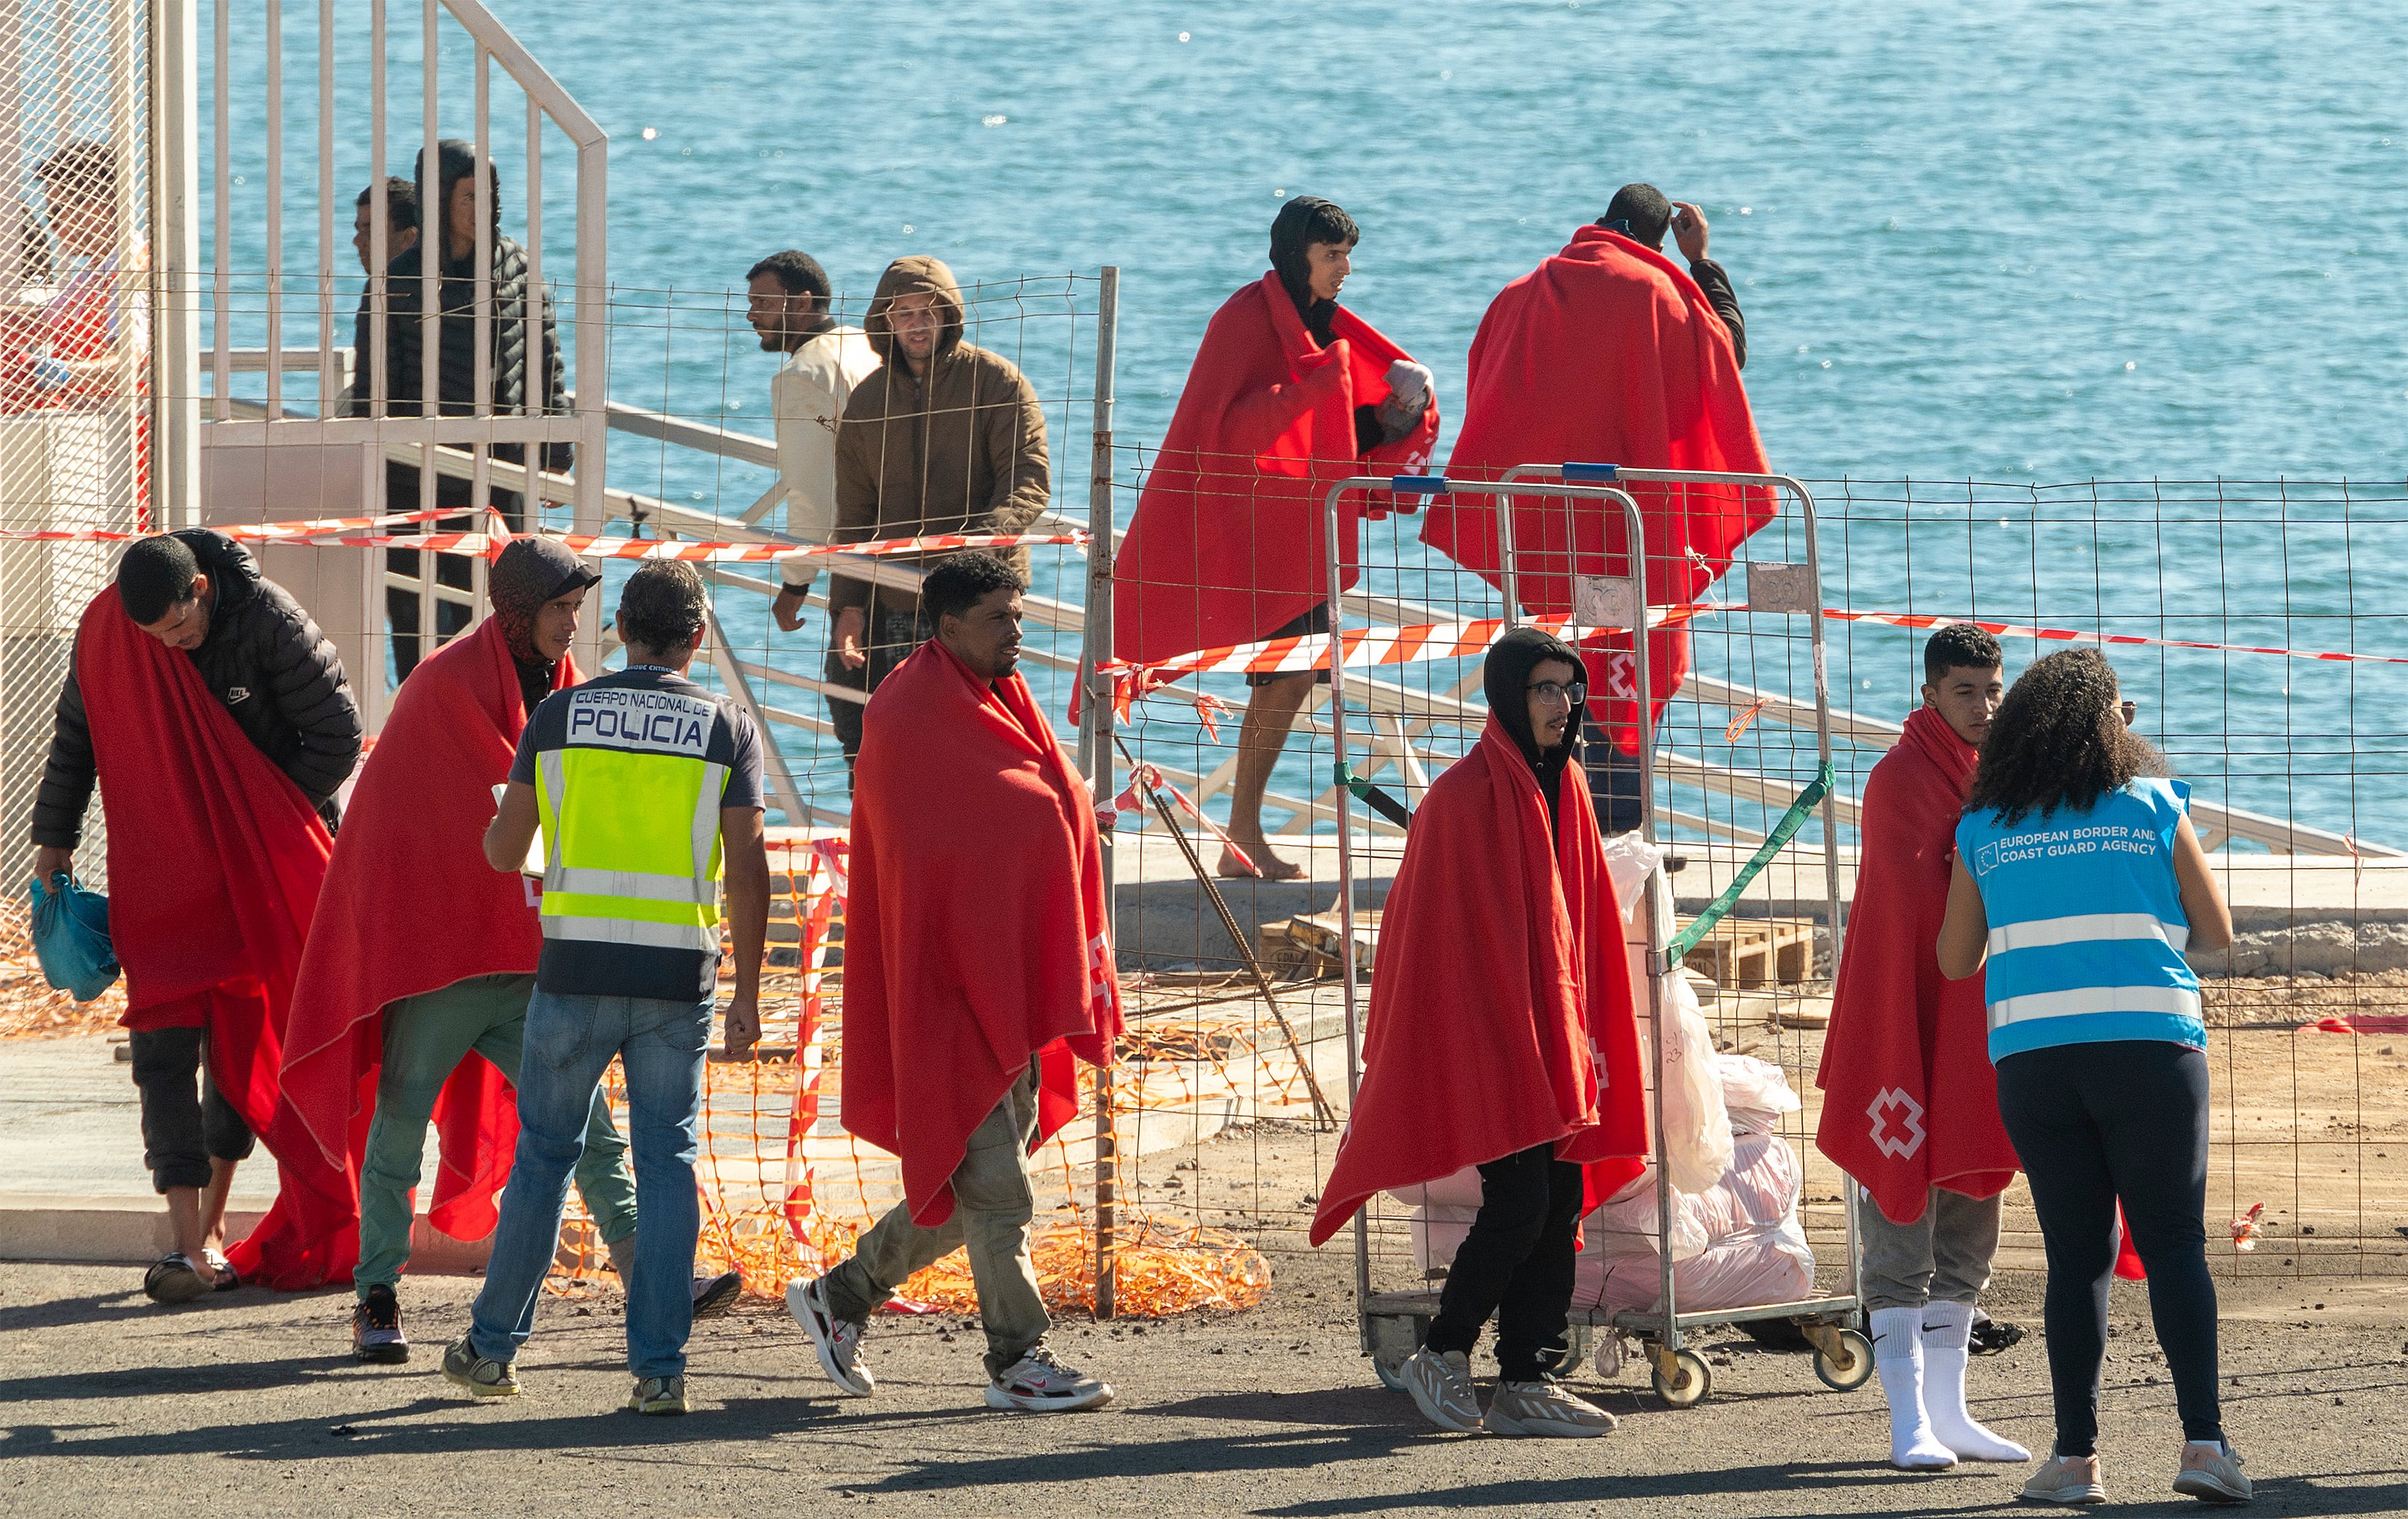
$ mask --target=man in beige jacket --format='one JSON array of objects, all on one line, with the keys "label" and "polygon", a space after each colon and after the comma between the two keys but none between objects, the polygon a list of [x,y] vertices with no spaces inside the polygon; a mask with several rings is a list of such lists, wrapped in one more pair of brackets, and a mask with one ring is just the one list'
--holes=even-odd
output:
[{"label": "man in beige jacket", "polygon": [[[830,542],[836,523],[836,438],[852,390],[878,368],[879,360],[860,327],[839,324],[833,314],[831,284],[822,265],[808,253],[789,249],[766,257],[747,271],[748,318],[765,351],[786,355],[770,386],[779,488],[746,515],[752,522],[782,500],[784,531],[813,545]],[[801,628],[821,560],[796,553],[779,559],[781,584],[771,611],[778,627],[791,633]],[[858,731],[862,703],[833,695],[824,697],[834,727]],[[853,684],[835,653],[833,609],[824,680],[837,684]]]},{"label": "man in beige jacket", "polygon": [[[867,339],[882,363],[852,391],[836,440],[837,516],[834,541],[857,542],[937,534],[1010,534],[1026,530],[1050,504],[1050,474],[1043,410],[1034,387],[1009,359],[964,340],[965,307],[953,271],[932,256],[898,258],[882,275],[866,322]],[[874,692],[889,672],[931,636],[915,593],[835,574],[828,595],[835,621],[830,680]],[[838,701],[838,735],[850,766],[860,743],[860,708]],[[1000,554],[1025,577],[1029,555],[1021,551]]]}]

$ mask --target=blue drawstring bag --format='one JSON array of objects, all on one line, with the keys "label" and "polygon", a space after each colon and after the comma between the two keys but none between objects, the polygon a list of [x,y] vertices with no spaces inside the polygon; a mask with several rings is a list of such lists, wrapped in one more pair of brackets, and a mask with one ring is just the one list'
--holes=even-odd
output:
[{"label": "blue drawstring bag", "polygon": [[79,1004],[96,998],[115,982],[120,971],[109,933],[108,897],[81,888],[64,871],[55,876],[56,891],[49,893],[38,879],[29,883],[32,938],[45,978],[52,988],[69,992]]}]

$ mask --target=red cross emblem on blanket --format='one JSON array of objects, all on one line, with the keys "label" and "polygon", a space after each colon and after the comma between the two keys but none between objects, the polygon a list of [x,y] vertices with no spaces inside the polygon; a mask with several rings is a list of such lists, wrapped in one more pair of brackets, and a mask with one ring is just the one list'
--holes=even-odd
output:
[{"label": "red cross emblem on blanket", "polygon": [[1608,698],[1634,702],[1638,697],[1635,658],[1628,651],[1609,652],[1606,660],[1606,682]]},{"label": "red cross emblem on blanket", "polygon": [[1885,1088],[1878,1093],[1867,1111],[1870,1122],[1870,1138],[1876,1149],[1891,1159],[1911,1159],[1926,1139],[1923,1105],[1899,1088]]}]

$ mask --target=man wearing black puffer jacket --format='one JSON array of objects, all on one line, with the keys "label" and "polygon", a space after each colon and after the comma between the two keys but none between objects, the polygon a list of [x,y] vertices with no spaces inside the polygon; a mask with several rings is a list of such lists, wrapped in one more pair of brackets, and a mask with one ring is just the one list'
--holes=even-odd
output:
[{"label": "man wearing black puffer jacket", "polygon": [[338,814],[334,800],[363,749],[361,719],[337,651],[288,592],[261,577],[248,552],[223,534],[199,528],[140,540],[127,548],[115,580],[83,614],[32,821],[37,876],[48,890],[69,875],[94,785],[102,781],[110,838],[111,935],[127,983],[129,1041],[152,1184],[167,1201],[179,1248],[150,1269],[145,1289],[160,1302],[179,1302],[235,1281],[222,1254],[224,1211],[236,1163],[251,1154],[253,1133],[273,1109],[279,1032]]},{"label": "man wearing black puffer jacket", "polygon": [[[382,278],[386,312],[384,327],[385,415],[395,418],[424,416],[423,261],[430,245],[440,249],[436,411],[443,416],[471,416],[476,410],[478,164],[475,145],[456,138],[437,143],[439,187],[429,188],[422,150],[415,178],[423,228],[418,240],[393,259]],[[488,164],[491,329],[488,341],[491,411],[496,417],[559,414],[565,410],[564,361],[552,308],[544,292],[531,287],[526,251],[500,231],[501,183]],[[360,301],[354,349],[360,370],[349,406],[352,416],[377,415],[369,367],[376,362],[375,280]],[[421,654],[418,595],[397,587],[387,594],[397,679],[406,679]],[[387,510],[420,509],[419,468],[394,462],[387,469]],[[472,481],[446,474],[437,480],[436,506],[467,510],[472,503]],[[465,601],[438,603],[436,638],[443,640],[466,628],[471,609]],[[468,561],[456,555],[438,555],[435,571],[439,582],[466,592],[470,586]],[[516,532],[525,525],[522,496],[515,492],[489,491],[488,499]],[[541,450],[542,468],[563,472],[573,464],[572,445],[553,442]],[[388,550],[389,566],[398,574],[418,575],[419,550]],[[490,451],[495,460],[516,464],[528,458],[523,444],[497,444]],[[430,530],[466,530],[467,522],[445,519]]]}]

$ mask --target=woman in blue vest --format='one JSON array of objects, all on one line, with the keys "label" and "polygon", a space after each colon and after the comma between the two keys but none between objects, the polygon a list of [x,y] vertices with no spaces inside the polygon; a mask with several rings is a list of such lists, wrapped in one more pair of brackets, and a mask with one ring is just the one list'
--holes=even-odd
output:
[{"label": "woman in blue vest", "polygon": [[1943,974],[1962,980],[1986,969],[1989,1056],[1997,1071],[2000,1112],[2030,1184],[2050,1268],[2044,1308],[2056,1419],[2055,1455],[2021,1491],[2024,1498],[2066,1504],[2104,1501],[2096,1449],[2098,1401],[2119,1203],[2148,1277],[2153,1320],[2175,1389],[2186,1439],[2174,1490],[2211,1502],[2246,1501],[2253,1492],[2219,1421],[2215,1292],[2206,1266],[2204,1225],[2209,1081],[2198,981],[2183,953],[2228,947],[2231,919],[2186,811],[2187,786],[2164,778],[2159,754],[2130,729],[2114,670],[2099,652],[2081,648],[2036,661],[2011,688],[1985,742],[1963,820],[1937,958]]}]

